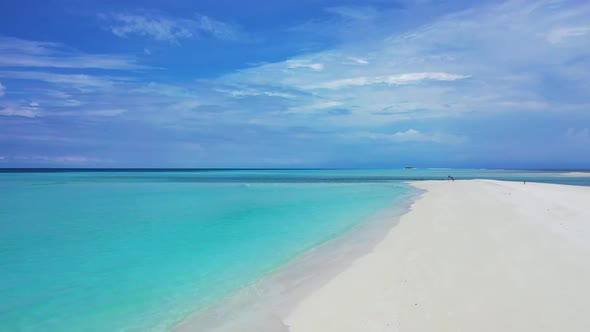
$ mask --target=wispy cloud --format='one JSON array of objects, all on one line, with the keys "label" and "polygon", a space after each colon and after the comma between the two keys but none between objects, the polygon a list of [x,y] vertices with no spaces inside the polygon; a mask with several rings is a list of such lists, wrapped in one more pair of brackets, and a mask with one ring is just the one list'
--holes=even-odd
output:
[{"label": "wispy cloud", "polygon": [[0,82],[0,97],[1,97],[5,94],[5,90],[6,90],[5,86]]},{"label": "wispy cloud", "polygon": [[127,112],[127,110],[125,109],[102,109],[100,110],[87,110],[86,109],[85,114],[91,116],[103,116],[108,117],[117,116]]},{"label": "wispy cloud", "polygon": [[350,60],[351,60],[355,63],[363,65],[365,65],[369,64],[369,61],[365,59],[356,57],[351,57]]},{"label": "wispy cloud", "polygon": [[98,76],[83,74],[60,74],[48,72],[34,71],[0,71],[0,77],[4,77],[13,79],[42,81],[50,83],[56,83],[61,85],[78,87],[83,88],[89,87],[98,88],[107,88],[112,87],[115,82],[122,81],[129,81],[129,78],[121,77]]},{"label": "wispy cloud", "polygon": [[[192,76],[182,68],[169,69],[147,77],[134,57],[101,55],[121,62],[102,62],[99,55],[85,54],[58,43],[17,40],[0,44],[0,79],[9,90],[0,100],[0,124],[5,128],[23,128],[18,134],[45,126],[68,126],[96,131],[94,135],[105,141],[115,138],[130,151],[136,151],[136,145],[149,143],[120,140],[132,129],[142,138],[154,138],[152,144],[162,144],[160,153],[185,163],[199,162],[193,150],[186,147],[198,145],[199,153],[224,165],[236,165],[236,160],[271,160],[278,155],[283,160],[321,161],[353,154],[355,159],[390,160],[392,151],[423,156],[424,146],[433,154],[473,147],[471,158],[481,157],[489,146],[509,146],[527,134],[519,125],[528,126],[532,143],[514,154],[540,146],[540,130],[547,134],[548,144],[573,146],[575,142],[587,142],[587,129],[574,126],[587,120],[590,101],[588,22],[590,7],[582,2],[545,0],[539,1],[510,0],[502,2],[471,3],[473,8],[438,16],[422,15],[419,24],[397,21],[416,16],[410,10],[386,7],[344,7],[328,9],[328,17],[311,18],[312,26],[298,32],[303,39],[317,31],[324,39],[311,51],[305,48],[289,53],[278,45],[277,51],[255,63],[236,63],[236,67],[211,72],[205,77]],[[110,33],[122,38],[140,37],[165,43],[183,43],[206,36],[224,39],[241,38],[239,30],[234,27],[199,15],[176,18],[153,11],[127,14],[105,14],[101,21]],[[149,45],[151,52],[139,46],[136,51],[149,63],[164,61],[182,49]],[[61,134],[73,139],[80,132],[63,130]],[[45,69],[23,68],[26,63]],[[95,64],[89,65],[76,56],[81,56]]]},{"label": "wispy cloud", "polygon": [[289,108],[288,112],[291,113],[311,113],[320,110],[324,110],[333,108],[338,107],[343,105],[343,103],[338,101],[323,101],[319,102],[316,102],[316,103],[303,106],[293,107]]},{"label": "wispy cloud", "polygon": [[286,63],[287,68],[293,69],[300,68],[307,68],[312,69],[316,71],[320,71],[324,69],[324,65],[321,63],[314,63],[306,61],[298,60],[288,60],[284,63]]},{"label": "wispy cloud", "polygon": [[26,156],[19,155],[15,156],[2,156],[3,161],[10,161],[12,160],[22,162],[41,162],[51,164],[96,164],[111,163],[113,160],[107,159],[97,158],[79,155],[73,155],[51,156],[42,155]]},{"label": "wispy cloud", "polygon": [[120,115],[128,111],[124,109],[80,110],[76,111],[61,111],[43,110],[38,107],[32,107],[22,106],[15,108],[0,108],[0,116],[14,116],[18,117],[31,118],[53,116],[64,116],[87,117],[112,117]]},{"label": "wispy cloud", "polygon": [[43,114],[45,116],[68,116],[89,117],[113,117],[121,115],[127,112],[127,109],[84,109],[86,110],[74,111],[49,111]]},{"label": "wispy cloud", "polygon": [[363,7],[359,6],[341,6],[337,7],[331,7],[326,9],[327,12],[332,13],[345,18],[362,21],[371,20],[378,16],[378,11],[376,8],[368,6]]},{"label": "wispy cloud", "polygon": [[5,67],[34,67],[57,68],[90,68],[114,70],[124,70],[141,69],[146,67],[138,64],[136,58],[131,56],[127,56],[104,54],[89,54],[74,50],[59,43],[34,41],[0,36],[0,66]]},{"label": "wispy cloud", "polygon": [[0,139],[5,140],[31,141],[34,142],[62,142],[71,143],[76,142],[76,139],[57,135],[28,133],[26,134],[16,134],[16,135],[0,133]]},{"label": "wispy cloud", "polygon": [[[443,117],[469,112],[563,110],[590,102],[585,92],[590,85],[584,73],[588,68],[586,35],[587,18],[590,13],[590,7],[567,1],[548,1],[532,2],[513,0],[500,3],[492,3],[440,17],[425,25],[402,32],[391,32],[389,25],[397,9],[376,11],[365,8],[341,8],[333,12],[338,16],[353,20],[375,22],[372,32],[362,39],[335,31],[340,41],[339,46],[320,52],[303,54],[281,62],[270,63],[246,69],[224,76],[220,81],[230,84],[253,84],[265,86],[267,90],[288,88],[313,94],[313,97],[299,97],[296,105],[289,104],[282,106],[289,110],[302,109],[311,111],[319,100],[338,102],[351,113],[347,116],[331,120],[343,125],[375,125],[434,116]],[[553,40],[571,40],[567,48],[552,47],[547,38],[547,31],[555,30]],[[319,26],[338,30],[339,22],[328,21]],[[567,106],[564,102],[564,94],[558,90],[567,90]],[[577,28],[563,30],[564,26]]]},{"label": "wispy cloud", "polygon": [[283,91],[273,90],[270,91],[262,90],[250,87],[245,87],[243,88],[230,89],[222,88],[217,90],[220,92],[227,93],[229,96],[238,98],[245,97],[259,96],[268,97],[288,98],[291,99],[297,96],[292,93],[287,92]]},{"label": "wispy cloud", "polygon": [[552,43],[556,44],[561,42],[568,38],[575,37],[584,36],[590,32],[590,26],[580,26],[576,27],[564,27],[556,28],[550,31],[547,36],[547,40]]},{"label": "wispy cloud", "polygon": [[107,22],[108,29],[116,36],[125,38],[134,35],[148,37],[158,41],[164,41],[178,44],[180,40],[195,38],[206,35],[225,40],[234,40],[238,38],[240,34],[239,29],[234,25],[220,21],[204,15],[196,14],[190,18],[175,18],[154,12],[145,12],[141,13],[127,13],[99,14],[99,18]]},{"label": "wispy cloud", "polygon": [[422,81],[426,81],[430,80],[435,81],[452,81],[467,78],[470,76],[464,75],[452,74],[440,72],[425,72],[421,73],[407,73],[395,75],[371,77],[359,77],[335,80],[308,86],[305,88],[312,89],[322,88],[329,89],[337,89],[352,86],[357,86],[383,83],[391,85],[402,85],[416,83]]},{"label": "wispy cloud", "polygon": [[29,118],[34,118],[38,116],[37,108],[24,106],[22,107],[4,107],[0,106],[0,116],[6,116],[13,117],[11,116]]},{"label": "wispy cloud", "polygon": [[22,101],[22,100],[18,102],[11,101],[7,101],[9,102],[8,106],[4,106],[0,105],[0,116],[12,116],[28,118],[34,118],[40,116],[40,109],[38,101]]},{"label": "wispy cloud", "polygon": [[456,144],[465,143],[468,139],[464,136],[459,136],[440,133],[427,133],[414,129],[409,129],[405,131],[401,131],[389,134],[383,133],[366,132],[354,135],[357,137],[375,140],[381,140],[393,142],[428,142],[448,144]]}]

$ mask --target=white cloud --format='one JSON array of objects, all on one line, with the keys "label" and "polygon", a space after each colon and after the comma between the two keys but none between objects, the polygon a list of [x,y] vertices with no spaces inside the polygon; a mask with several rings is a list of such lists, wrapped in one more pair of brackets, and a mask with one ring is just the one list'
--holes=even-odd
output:
[{"label": "white cloud", "polygon": [[408,84],[415,82],[426,80],[445,81],[451,81],[463,79],[470,77],[471,76],[452,74],[441,72],[423,72],[421,73],[410,73],[377,78],[378,81],[382,81],[389,84],[399,85]]},{"label": "white cloud", "polygon": [[13,79],[34,80],[43,81],[45,82],[78,87],[107,88],[112,87],[116,82],[129,80],[130,78],[120,77],[97,76],[82,74],[60,74],[47,72],[33,71],[0,71],[0,77],[5,77]]},{"label": "white cloud", "polygon": [[30,101],[20,105],[14,103],[14,102],[10,105],[6,107],[0,106],[0,116],[12,116],[19,117],[34,118],[40,116],[40,112],[39,103],[35,101]]},{"label": "white cloud", "polygon": [[286,98],[291,99],[297,97],[294,95],[289,93],[277,91],[267,91],[255,89],[235,89],[231,90],[223,89],[219,89],[220,92],[226,93],[232,97],[238,97],[261,96]]},{"label": "white cloud", "polygon": [[378,83],[380,83],[376,78],[360,77],[354,78],[349,78],[330,81],[309,85],[304,87],[306,89],[339,89],[344,87],[355,86],[360,86]]},{"label": "white cloud", "polygon": [[66,107],[77,107],[83,105],[84,103],[78,100],[74,99],[67,99],[58,104]]},{"label": "white cloud", "polygon": [[207,16],[201,15],[197,15],[197,25],[199,30],[211,34],[217,38],[229,40],[233,40],[237,38],[240,33],[238,32],[237,28],[227,23],[219,21]]},{"label": "white cloud", "polygon": [[121,70],[147,68],[138,64],[135,57],[118,55],[96,54],[88,54],[76,51],[63,45],[58,43],[33,41],[14,38],[0,37],[0,66],[13,67],[35,67],[58,68],[83,68],[116,69]]},{"label": "white cloud", "polygon": [[520,101],[502,101],[497,104],[501,109],[507,108],[519,110],[544,110],[549,109],[549,105],[545,102],[532,100],[522,100]]},{"label": "white cloud", "polygon": [[[35,101],[28,102],[23,105],[14,104],[7,107],[0,106],[0,116],[7,116],[33,118],[42,117],[60,116],[83,117],[111,117],[118,116],[127,112],[127,109],[118,108],[90,109],[79,108],[71,109],[71,107],[76,107],[83,104],[78,101],[73,105],[68,104],[72,100],[65,100],[66,103],[60,103],[56,104],[51,102],[51,106],[47,106],[41,107],[39,102]],[[70,108],[65,110],[64,107]]]},{"label": "white cloud", "polygon": [[350,60],[351,60],[358,64],[365,65],[369,64],[369,61],[365,59],[356,57],[351,57]]},{"label": "white cloud", "polygon": [[392,139],[400,141],[431,140],[431,137],[428,136],[415,129],[408,129],[407,131],[403,132],[397,132],[395,133],[390,136]]},{"label": "white cloud", "polygon": [[72,98],[71,94],[67,93],[63,91],[59,90],[47,89],[49,90],[44,90],[44,94],[45,94],[51,97],[61,99],[68,99]]},{"label": "white cloud", "polygon": [[113,34],[119,37],[126,37],[134,34],[144,36],[148,36],[160,41],[177,41],[181,39],[194,37],[189,26],[188,22],[182,21],[175,21],[167,18],[147,17],[138,15],[120,14],[107,15],[102,18],[109,18],[115,22],[110,28]]},{"label": "white cloud", "polygon": [[289,108],[288,112],[291,113],[311,113],[315,111],[333,108],[336,107],[341,106],[344,104],[342,102],[334,101],[321,101],[323,102],[318,102],[308,105],[297,107],[293,107]]},{"label": "white cloud", "polygon": [[239,34],[237,28],[231,25],[203,15],[197,15],[193,18],[188,19],[184,18],[173,18],[155,13],[132,14],[128,13],[120,13],[118,14],[100,14],[98,17],[111,23],[107,26],[115,36],[122,37],[127,37],[134,35],[149,37],[159,41],[165,41],[173,43],[177,43],[181,40],[194,38],[204,34],[212,36],[216,38],[230,40],[237,39]]},{"label": "white cloud", "polygon": [[316,71],[320,71],[324,69],[324,65],[320,63],[312,63],[300,60],[288,60],[284,63],[286,63],[287,68],[293,69],[298,68],[308,68],[312,69]]},{"label": "white cloud", "polygon": [[463,136],[459,136],[437,133],[425,133],[412,128],[405,131],[396,132],[391,134],[366,132],[355,135],[361,138],[366,138],[374,140],[381,140],[395,142],[429,142],[449,144],[458,144],[466,142],[467,138]]},{"label": "white cloud", "polygon": [[[377,126],[398,121],[449,116],[470,112],[492,112],[501,109],[520,111],[541,111],[581,109],[590,102],[587,92],[590,83],[586,74],[589,70],[587,58],[589,47],[583,38],[572,38],[567,48],[547,46],[547,31],[566,26],[585,27],[590,13],[590,5],[565,1],[540,1],[536,2],[509,0],[501,3],[491,3],[474,6],[470,9],[439,17],[423,25],[400,32],[395,27],[395,8],[359,16],[370,19],[375,28],[363,38],[347,34],[348,28],[340,28],[341,17],[352,17],[341,14],[315,26],[326,26],[332,35],[339,39],[339,46],[324,51],[304,54],[284,61],[247,68],[224,76],[218,81],[230,85],[256,85],[299,92],[297,100],[280,105],[291,111],[313,109],[318,100],[328,100],[341,103],[341,107],[351,111],[346,116],[318,118],[318,125],[348,127],[361,126]],[[309,64],[321,64],[321,70],[310,70]]]},{"label": "white cloud", "polygon": [[61,164],[76,164],[99,163],[109,163],[113,160],[77,155],[51,156],[37,155],[35,156],[7,156],[6,159],[10,159],[18,161],[31,161],[52,163]]},{"label": "white cloud", "polygon": [[1,82],[0,85],[0,97],[2,97],[5,93],[6,88],[5,87]]},{"label": "white cloud", "polygon": [[49,117],[50,116],[57,116],[80,117],[113,117],[121,115],[128,111],[125,109],[100,109],[94,110],[96,109],[80,109],[82,110],[65,111],[61,111],[49,110],[38,114],[37,116]]},{"label": "white cloud", "polygon": [[10,107],[0,107],[0,116],[14,116],[19,117],[34,118],[38,116],[39,115],[36,108],[26,107],[14,107],[16,108]]},{"label": "white cloud", "polygon": [[580,26],[578,27],[562,27],[551,30],[547,35],[547,39],[549,42],[554,44],[562,42],[566,39],[573,37],[584,36],[590,32],[590,26]]},{"label": "white cloud", "polygon": [[335,80],[307,86],[304,88],[311,89],[323,88],[328,89],[338,89],[350,86],[358,86],[383,83],[394,85],[402,85],[415,83],[428,80],[439,81],[451,81],[463,79],[470,77],[465,75],[452,74],[441,72],[424,72],[420,73],[407,73],[395,75],[371,77],[358,77]]},{"label": "white cloud", "polygon": [[72,138],[47,134],[16,134],[18,135],[10,134],[0,134],[0,139],[7,140],[25,141],[42,142],[80,142],[80,138]]},{"label": "white cloud", "polygon": [[354,6],[341,6],[337,7],[332,7],[325,10],[328,12],[339,16],[348,19],[362,21],[372,20],[377,16],[378,12],[375,8],[367,6],[368,7]]},{"label": "white cloud", "polygon": [[[509,0],[438,18],[422,26],[401,30],[394,27],[396,16],[387,10],[359,15],[356,20],[370,17],[375,26],[374,33],[360,38],[337,32],[337,46],[320,52],[301,54],[284,61],[253,65],[218,78],[193,80],[189,83],[147,84],[117,77],[42,72],[38,73],[9,71],[1,72],[11,79],[35,79],[50,83],[50,88],[28,83],[31,89],[59,89],[54,98],[26,94],[43,105],[44,110],[32,110],[12,105],[3,109],[4,114],[24,116],[69,116],[89,114],[96,116],[116,116],[126,109],[125,118],[142,119],[163,126],[193,130],[197,119],[211,127],[230,124],[237,127],[252,124],[274,128],[303,127],[321,130],[343,130],[368,132],[364,137],[389,141],[454,141],[452,136],[415,130],[385,132],[392,122],[422,120],[431,117],[455,116],[467,112],[490,112],[500,109],[512,111],[533,110],[566,112],[590,103],[587,93],[588,47],[583,38],[568,38],[567,47],[548,47],[547,33],[565,26],[583,27],[590,11],[573,5],[546,9],[543,1],[532,7],[525,2]],[[138,35],[141,24],[153,24],[144,37],[183,41],[206,32],[189,24],[180,26],[191,30],[168,29],[166,24],[174,25],[178,21],[161,23],[153,13],[155,20],[136,21],[130,30],[120,30],[119,34],[127,36]],[[75,53],[56,43],[29,42],[18,46],[21,52],[43,59],[48,51],[58,48],[69,54]],[[334,31],[340,29],[340,21],[355,19],[344,12],[326,19],[325,25],[331,25]],[[117,27],[125,25],[111,17],[104,23]],[[214,25],[198,17],[190,20],[208,26],[210,31]],[[95,88],[91,95],[79,88]],[[0,43],[0,54],[10,45]],[[75,109],[63,109],[70,100]],[[13,92],[13,82],[3,80]],[[1,101],[17,94],[9,93]],[[571,108],[564,108],[565,103],[571,104]]]},{"label": "white cloud", "polygon": [[100,116],[105,116],[109,117],[113,116],[117,116],[127,112],[127,110],[123,109],[106,109],[104,110],[93,110],[85,111],[85,113],[89,115]]},{"label": "white cloud", "polygon": [[34,41],[15,38],[8,37],[4,37],[0,36],[0,53],[4,54],[7,53],[20,53],[33,54],[46,55],[47,53],[51,53],[55,51],[55,49],[61,48],[63,45],[59,43],[52,42],[48,42]]}]

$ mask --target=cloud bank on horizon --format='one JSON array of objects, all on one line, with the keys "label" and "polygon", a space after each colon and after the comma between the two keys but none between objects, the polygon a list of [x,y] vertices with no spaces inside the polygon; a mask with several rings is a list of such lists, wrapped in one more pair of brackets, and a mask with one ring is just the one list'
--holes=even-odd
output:
[{"label": "cloud bank on horizon", "polygon": [[24,14],[18,7],[25,4],[2,4],[0,28],[0,167],[46,166],[63,167],[395,167],[403,165],[473,167],[562,167],[587,168],[590,164],[590,34],[590,4],[584,1],[547,0],[543,1],[457,2],[452,5],[418,0],[385,4],[380,1],[366,1],[364,6],[328,1],[318,4],[260,1],[254,6],[235,7],[224,3],[195,5],[183,0],[173,4],[152,0],[139,7],[131,1],[109,6],[73,8],[36,4],[38,10]]}]

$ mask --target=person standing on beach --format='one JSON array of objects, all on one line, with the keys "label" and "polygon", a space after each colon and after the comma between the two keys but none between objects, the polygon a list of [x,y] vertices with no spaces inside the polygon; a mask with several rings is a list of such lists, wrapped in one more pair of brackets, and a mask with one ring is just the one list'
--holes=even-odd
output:
[{"label": "person standing on beach", "polygon": [[449,174],[447,179],[449,179],[453,181],[454,183],[454,177],[453,177],[450,175]]}]

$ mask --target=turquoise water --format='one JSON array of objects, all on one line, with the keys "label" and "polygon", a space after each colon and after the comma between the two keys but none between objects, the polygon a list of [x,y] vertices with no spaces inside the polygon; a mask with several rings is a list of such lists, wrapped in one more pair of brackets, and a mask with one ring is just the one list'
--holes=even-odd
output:
[{"label": "turquoise water", "polygon": [[195,310],[252,281],[306,250],[340,234],[409,191],[399,184],[245,183],[226,182],[198,183],[173,178],[179,174],[52,173],[48,174],[2,174],[0,213],[0,330],[69,331],[164,330]]},{"label": "turquoise water", "polygon": [[261,170],[255,171],[49,172],[0,172],[0,331],[102,331],[125,330],[135,331],[166,330],[195,311],[252,282],[306,251],[345,232],[383,208],[407,198],[413,192],[400,180],[443,178],[449,173],[458,178],[480,177],[589,185],[590,178],[563,176],[562,172],[459,170],[323,170],[317,171]]}]

